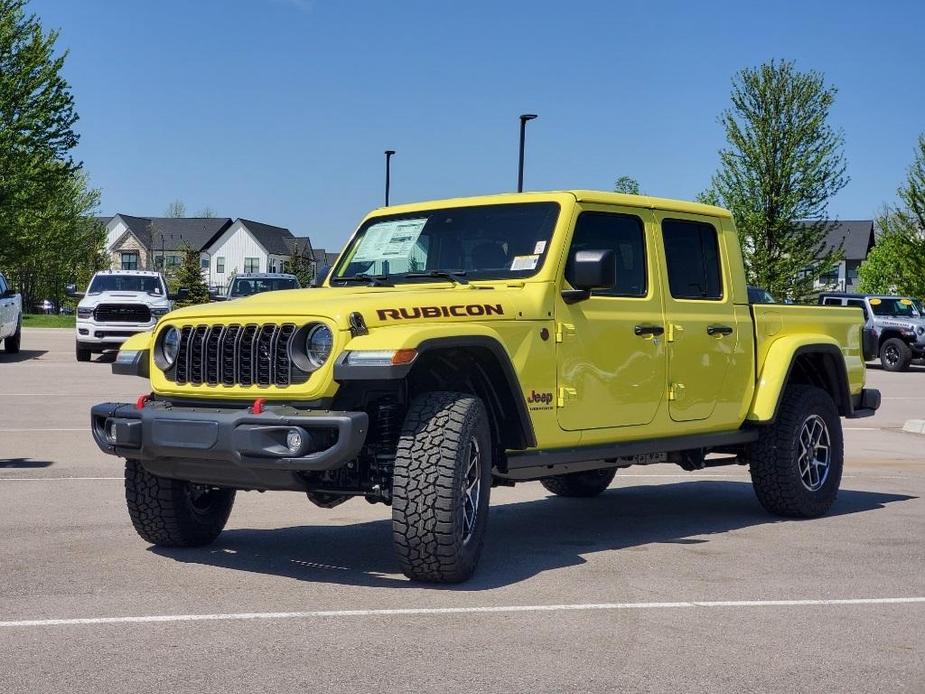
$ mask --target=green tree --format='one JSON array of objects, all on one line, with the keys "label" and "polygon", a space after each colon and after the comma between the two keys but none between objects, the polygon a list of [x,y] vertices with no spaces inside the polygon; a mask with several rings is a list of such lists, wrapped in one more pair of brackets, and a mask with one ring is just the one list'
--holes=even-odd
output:
[{"label": "green tree", "polygon": [[628,176],[622,176],[615,181],[614,188],[615,192],[639,195],[641,195],[639,183],[635,178]]},{"label": "green tree", "polygon": [[67,53],[55,54],[58,32],[44,32],[36,15],[26,12],[26,0],[0,0],[0,263],[23,293],[27,310],[39,299],[60,296],[60,279],[79,279],[100,263],[104,237],[99,226],[88,219],[98,204],[98,193],[90,189],[80,163],[74,160],[71,154],[79,139],[74,129],[77,119],[70,87],[61,74]]},{"label": "green tree", "polygon": [[314,265],[311,258],[300,250],[294,245],[287,264],[287,272],[295,275],[299,282],[300,286],[305,287],[310,286],[314,278]]},{"label": "green tree", "polygon": [[719,116],[729,145],[720,150],[720,167],[713,177],[710,187],[699,199],[731,209],[739,232],[748,282],[764,287],[780,299],[805,300],[813,293],[814,282],[842,258],[842,248],[827,248],[825,240],[834,225],[827,220],[828,201],[848,183],[843,152],[843,136],[828,123],[837,90],[826,85],[820,72],[799,72],[792,61],[774,61],[740,71],[732,81],[731,106]]},{"label": "green tree", "polygon": [[186,245],[182,250],[182,260],[172,280],[177,288],[184,288],[188,290],[188,295],[184,300],[176,302],[176,307],[188,306],[197,304],[208,303],[210,299],[208,288],[202,274],[200,252]]},{"label": "green tree", "polygon": [[906,182],[897,190],[901,204],[898,208],[888,208],[879,215],[877,222],[880,232],[876,244],[859,269],[859,288],[865,293],[898,293],[920,298],[925,297],[925,133],[917,139],[915,159],[907,172]]}]

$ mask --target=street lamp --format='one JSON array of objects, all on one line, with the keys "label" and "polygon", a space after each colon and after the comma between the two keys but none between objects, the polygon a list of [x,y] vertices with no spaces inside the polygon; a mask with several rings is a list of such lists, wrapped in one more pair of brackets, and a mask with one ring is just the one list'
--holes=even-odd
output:
[{"label": "street lamp", "polygon": [[538,117],[536,114],[523,114],[519,116],[520,124],[519,155],[518,178],[518,183],[517,192],[523,192],[524,151],[525,145],[525,130],[527,122]]},{"label": "street lamp", "polygon": [[390,198],[390,159],[396,152],[393,150],[385,150],[385,206],[389,206]]}]

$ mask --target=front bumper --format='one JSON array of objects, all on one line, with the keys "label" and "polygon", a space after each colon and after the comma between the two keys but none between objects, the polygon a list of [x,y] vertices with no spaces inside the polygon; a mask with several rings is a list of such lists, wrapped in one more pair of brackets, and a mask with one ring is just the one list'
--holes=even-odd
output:
[{"label": "front bumper", "polygon": [[[91,409],[91,429],[95,442],[104,453],[139,461],[152,474],[200,483],[249,489],[305,489],[302,473],[332,470],[342,467],[356,458],[365,442],[368,429],[367,413],[319,410],[299,410],[289,407],[269,407],[259,414],[253,414],[250,410],[230,407],[178,407],[154,400],[139,410],[134,403],[100,403]],[[292,452],[286,445],[287,433],[297,430],[303,442],[300,448]]]},{"label": "front bumper", "polygon": [[123,323],[117,322],[101,323],[86,319],[77,319],[76,324],[77,341],[87,348],[109,349],[116,348],[130,337],[136,334],[150,330],[156,325],[156,318],[147,323]]}]

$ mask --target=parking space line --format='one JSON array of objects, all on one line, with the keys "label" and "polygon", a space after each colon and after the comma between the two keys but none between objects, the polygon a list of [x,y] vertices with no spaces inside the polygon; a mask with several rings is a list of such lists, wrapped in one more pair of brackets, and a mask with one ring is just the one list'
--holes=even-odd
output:
[{"label": "parking space line", "polygon": [[891,597],[884,598],[783,600],[705,601],[617,603],[567,604],[422,608],[370,609],[207,614],[163,615],[62,619],[45,619],[0,621],[0,628],[125,624],[171,623],[180,622],[307,619],[322,618],[431,616],[452,615],[598,611],[681,609],[695,608],[720,609],[775,607],[825,607],[887,605],[925,603],[925,597]]},{"label": "parking space line", "polygon": [[122,477],[50,477],[28,478],[6,478],[0,477],[0,482],[17,482],[56,481],[88,481],[111,480],[124,480],[124,476]]}]

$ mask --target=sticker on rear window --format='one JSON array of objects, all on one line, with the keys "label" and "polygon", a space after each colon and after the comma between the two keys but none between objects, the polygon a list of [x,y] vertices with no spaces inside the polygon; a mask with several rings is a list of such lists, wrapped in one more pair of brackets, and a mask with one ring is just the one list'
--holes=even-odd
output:
[{"label": "sticker on rear window", "polygon": [[513,260],[510,268],[512,271],[523,270],[531,270],[535,269],[538,263],[539,255],[526,255],[522,256],[516,256]]}]

